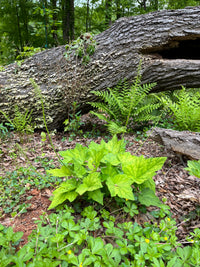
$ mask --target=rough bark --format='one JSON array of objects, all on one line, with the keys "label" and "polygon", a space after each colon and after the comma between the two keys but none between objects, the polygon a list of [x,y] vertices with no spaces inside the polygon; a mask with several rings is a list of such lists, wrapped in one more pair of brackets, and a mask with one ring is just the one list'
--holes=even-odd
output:
[{"label": "rough bark", "polygon": [[158,128],[154,128],[152,132],[150,131],[149,130],[150,135],[149,137],[153,140],[157,142],[162,145],[164,145],[167,150],[170,150],[174,152],[180,156],[185,156],[190,159],[199,160],[200,158],[200,133],[192,133],[188,131],[177,131],[169,129]]},{"label": "rough bark", "polygon": [[104,90],[108,87],[112,87],[116,85],[120,79],[126,78],[129,82],[134,79],[139,61],[143,59],[142,68],[142,83],[158,82],[154,90],[155,91],[174,89],[180,88],[182,85],[188,87],[200,87],[200,16],[200,7],[192,7],[179,10],[166,10],[138,16],[126,18],[122,18],[117,21],[107,30],[95,37],[98,44],[97,48],[88,65],[83,66],[80,61],[73,60],[67,61],[64,56],[65,50],[65,46],[56,47],[37,54],[20,65],[14,64],[9,65],[4,72],[0,72],[0,108],[10,116],[12,116],[14,103],[24,108],[28,108],[33,110],[32,115],[38,125],[41,120],[41,108],[35,96],[34,91],[29,79],[33,78],[41,88],[46,104],[46,111],[49,129],[59,128],[67,115],[67,110],[72,101],[77,101],[80,105],[82,111],[86,110],[87,102],[91,100],[91,90]]}]

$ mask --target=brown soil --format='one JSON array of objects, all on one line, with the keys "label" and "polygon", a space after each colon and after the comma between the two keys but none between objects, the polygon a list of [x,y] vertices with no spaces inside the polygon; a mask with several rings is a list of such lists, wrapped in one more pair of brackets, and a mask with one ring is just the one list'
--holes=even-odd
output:
[{"label": "brown soil", "polygon": [[[200,179],[197,178],[188,174],[178,157],[170,151],[166,151],[163,147],[150,140],[142,141],[137,141],[135,135],[126,135],[125,138],[128,142],[127,147],[127,151],[137,155],[143,155],[146,157],[154,157],[167,156],[168,158],[162,170],[158,171],[156,176],[154,178],[156,185],[156,192],[160,199],[165,198],[167,199],[166,204],[170,206],[174,218],[176,219],[178,228],[177,233],[178,237],[183,240],[185,235],[196,228],[200,228]],[[34,162],[35,157],[43,155],[50,160],[53,159],[56,165],[59,165],[54,153],[48,141],[44,142],[41,141],[41,137],[39,133],[35,133],[34,135],[21,137],[17,134],[14,134],[9,140],[1,140],[0,150],[2,151],[0,161],[0,176],[4,175],[6,171],[10,171],[22,166],[24,167],[32,165],[36,166],[39,172],[44,172],[44,169],[41,167],[39,162]],[[4,214],[2,211],[2,216],[0,218],[0,223],[6,226],[13,226],[16,231],[23,231],[24,233],[22,245],[26,243],[29,235],[36,226],[34,221],[39,219],[42,214],[49,213],[48,208],[51,202],[50,202],[49,198],[52,194],[53,189],[44,189],[40,191],[36,188],[31,188],[26,194],[34,197],[29,201],[31,205],[26,213],[19,214],[13,218],[8,214]],[[65,150],[74,147],[77,142],[87,146],[92,140],[100,142],[101,138],[91,139],[78,137],[74,140],[70,141],[69,136],[65,135],[66,140],[63,140],[64,135],[60,134],[55,134],[53,137],[53,141],[56,151]],[[12,150],[18,157],[12,157],[11,154]]]}]

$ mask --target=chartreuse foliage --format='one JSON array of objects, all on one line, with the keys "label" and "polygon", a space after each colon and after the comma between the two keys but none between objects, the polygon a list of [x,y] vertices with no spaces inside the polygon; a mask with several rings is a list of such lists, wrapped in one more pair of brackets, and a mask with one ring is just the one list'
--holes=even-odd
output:
[{"label": "chartreuse foliage", "polygon": [[66,181],[64,182],[53,192],[54,196],[53,200],[49,208],[52,209],[67,200],[73,202],[78,196],[86,195],[90,199],[103,205],[103,200],[104,196],[108,196],[108,191],[111,197],[118,197],[134,201],[136,197],[135,193],[138,192],[138,198],[141,203],[147,206],[153,205],[157,206],[161,205],[158,199],[155,195],[155,185],[152,178],[157,170],[159,170],[165,162],[166,158],[148,158],[133,156],[129,152],[125,152],[125,145],[124,140],[118,140],[115,135],[107,144],[103,139],[100,144],[98,144],[92,141],[87,148],[77,143],[75,148],[65,151],[59,152],[63,159],[62,161],[63,165],[60,169],[49,170],[48,173],[58,177],[65,177]]},{"label": "chartreuse foliage", "polygon": [[200,132],[200,92],[198,91],[194,92],[190,92],[190,90],[186,91],[186,90],[183,86],[181,91],[180,89],[179,91],[174,93],[172,97],[176,100],[173,100],[169,97],[165,95],[160,98],[157,96],[160,100],[164,106],[169,112],[172,116],[175,125],[178,130],[188,130],[193,131]]},{"label": "chartreuse foliage", "polygon": [[[0,267],[7,267],[11,266],[44,267],[49,266],[84,267],[88,266],[93,267],[114,267],[118,266],[123,267],[136,267],[140,266],[167,267],[200,266],[200,230],[196,229],[186,238],[186,242],[192,245],[183,247],[182,244],[177,241],[175,221],[170,219],[164,205],[158,213],[158,215],[161,219],[157,222],[152,223],[146,222],[143,227],[132,220],[128,220],[129,213],[120,213],[122,217],[126,218],[125,222],[116,222],[115,219],[108,210],[101,209],[101,216],[98,216],[98,212],[91,206],[85,207],[78,216],[72,207],[66,206],[61,210],[51,214],[49,216],[44,214],[37,223],[37,229],[33,231],[29,238],[29,242],[23,247],[16,251],[16,246],[19,242],[23,232],[14,233],[11,227],[6,228],[0,224]],[[160,216],[164,211],[164,217]]]},{"label": "chartreuse foliage", "polygon": [[198,161],[188,161],[188,163],[187,161],[188,167],[184,169],[188,171],[189,171],[190,174],[196,176],[198,178],[200,178],[200,160]]},{"label": "chartreuse foliage", "polygon": [[0,111],[4,116],[5,118],[14,129],[15,130],[18,132],[23,133],[33,133],[34,129],[34,127],[32,123],[31,122],[32,118],[31,117],[32,110],[30,113],[27,109],[25,112],[26,113],[22,113],[17,105],[15,105],[14,110],[14,117],[15,118],[11,119],[9,117],[6,113],[1,110]]},{"label": "chartreuse foliage", "polygon": [[93,94],[98,97],[103,101],[99,102],[90,102],[91,106],[97,109],[99,111],[92,111],[89,113],[96,115],[100,119],[105,121],[109,131],[112,135],[123,133],[127,131],[127,126],[130,120],[135,123],[152,120],[158,120],[158,116],[152,113],[154,110],[158,109],[161,105],[154,96],[149,97],[148,95],[150,91],[156,84],[154,83],[141,85],[141,77],[140,72],[141,66],[141,62],[140,62],[134,82],[130,85],[125,81],[119,83],[115,88],[110,88],[106,91],[101,92],[97,91],[92,91]]}]

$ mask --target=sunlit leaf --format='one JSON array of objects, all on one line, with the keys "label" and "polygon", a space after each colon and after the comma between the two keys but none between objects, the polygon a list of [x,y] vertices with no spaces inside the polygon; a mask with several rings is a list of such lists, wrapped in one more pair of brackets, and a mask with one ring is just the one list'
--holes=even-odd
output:
[{"label": "sunlit leaf", "polygon": [[100,173],[94,172],[96,173],[92,173],[88,175],[88,176],[83,179],[83,183],[77,187],[76,192],[80,195],[84,194],[87,191],[93,191],[98,189],[102,187],[101,181],[100,178]]},{"label": "sunlit leaf", "polygon": [[107,185],[109,190],[112,197],[116,196],[120,196],[119,197],[131,200],[134,200],[133,190],[131,186],[132,182],[132,181],[127,175],[121,174],[119,174],[113,177],[109,177],[107,180],[106,185]]},{"label": "sunlit leaf", "polygon": [[161,169],[166,159],[165,157],[153,158],[147,158],[147,159],[142,156],[140,157],[134,157],[132,164],[128,164],[127,166],[125,163],[122,167],[122,169],[126,175],[127,174],[135,183],[140,184],[153,177],[159,169]]},{"label": "sunlit leaf", "polygon": [[79,195],[74,191],[66,192],[62,192],[61,190],[60,194],[56,193],[54,197],[51,204],[48,209],[51,209],[56,207],[64,202],[64,201],[69,200],[71,202],[73,202],[76,198]]},{"label": "sunlit leaf", "polygon": [[102,193],[100,189],[99,189],[92,191],[88,192],[88,197],[101,204],[102,206],[103,204],[103,198],[104,194]]},{"label": "sunlit leaf", "polygon": [[71,168],[65,167],[67,166],[63,166],[59,169],[57,169],[47,170],[47,173],[49,173],[54,176],[57,177],[67,177],[71,175],[72,173],[70,169]]}]

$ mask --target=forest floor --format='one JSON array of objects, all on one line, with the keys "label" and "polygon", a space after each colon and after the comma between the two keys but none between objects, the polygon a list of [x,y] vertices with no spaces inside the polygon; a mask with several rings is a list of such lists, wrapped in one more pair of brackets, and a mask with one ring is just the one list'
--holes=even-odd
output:
[{"label": "forest floor", "polygon": [[[156,185],[156,193],[160,200],[166,198],[166,204],[171,208],[172,216],[177,221],[177,235],[180,240],[184,240],[184,237],[196,228],[200,228],[200,179],[189,175],[179,158],[171,152],[166,150],[161,146],[149,139],[142,141],[132,134],[126,134],[125,139],[127,143],[126,147],[129,152],[138,156],[143,155],[146,157],[168,157],[163,167],[154,178]],[[60,166],[52,148],[48,141],[42,142],[40,133],[35,133],[31,135],[22,137],[18,134],[12,134],[9,139],[1,140],[0,145],[0,199],[3,194],[1,178],[5,177],[6,173],[22,168],[26,169],[32,166],[36,167],[38,173],[45,174],[45,169],[42,164],[43,161],[52,162],[56,166]],[[26,208],[26,212],[16,214],[12,217],[10,213],[5,213],[3,208],[0,205],[0,223],[6,226],[13,226],[15,231],[23,231],[24,233],[22,245],[27,242],[27,238],[31,231],[37,227],[34,221],[38,220],[42,214],[49,213],[48,208],[51,202],[49,199],[52,194],[53,188],[44,188],[40,190],[36,187],[31,187],[28,183],[25,185],[28,189],[25,191],[25,195],[21,196],[20,202],[30,203],[30,206]],[[76,137],[72,140],[70,135],[58,133],[52,136],[53,141],[56,151],[60,151],[76,147],[75,146],[77,142],[86,146],[93,140],[99,143],[102,137]],[[142,224],[144,221],[150,219],[143,216],[138,215],[133,219]],[[10,196],[12,198],[12,191]]]}]

